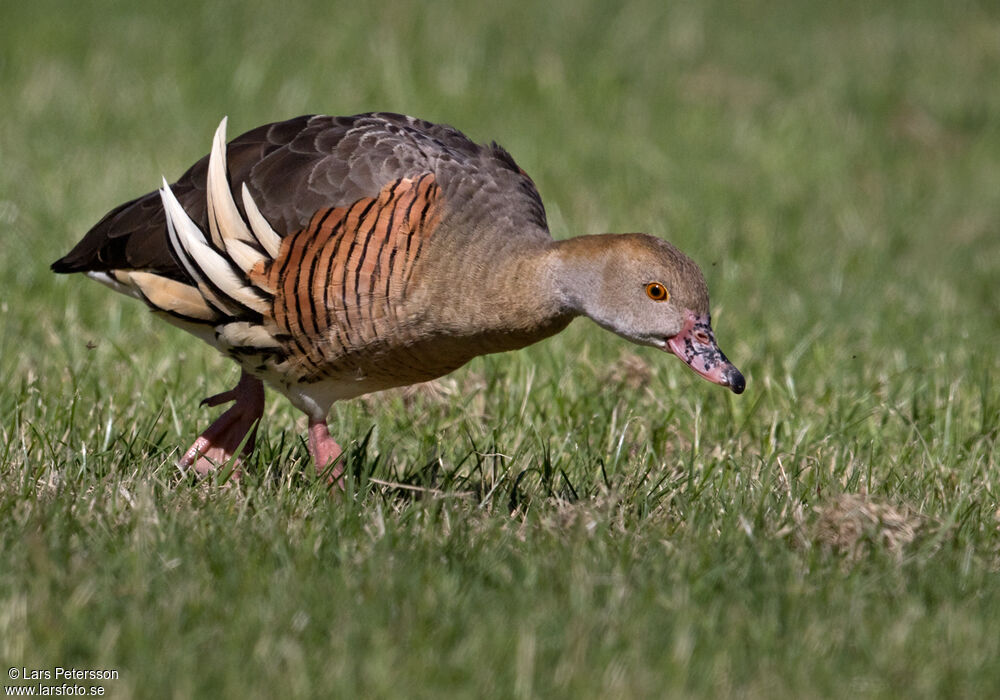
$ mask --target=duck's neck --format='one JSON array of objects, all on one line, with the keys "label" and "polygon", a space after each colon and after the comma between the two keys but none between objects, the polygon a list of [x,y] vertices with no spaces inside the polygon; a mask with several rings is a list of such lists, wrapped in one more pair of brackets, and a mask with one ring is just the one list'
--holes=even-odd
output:
[{"label": "duck's neck", "polygon": [[501,326],[512,328],[530,328],[547,326],[553,322],[560,322],[559,330],[574,317],[580,315],[594,317],[600,315],[595,308],[606,273],[604,268],[608,263],[608,249],[615,244],[615,234],[601,234],[576,237],[558,241],[547,240],[509,246],[482,257],[473,287],[465,291],[464,300],[476,310],[475,318],[494,317],[503,319]]},{"label": "duck's neck", "polygon": [[567,272],[566,252],[572,259],[575,246],[569,242],[506,240],[492,239],[493,248],[474,252],[467,249],[439,259],[439,268],[426,308],[433,309],[433,325],[446,333],[465,336],[480,354],[521,348],[559,332],[580,312],[569,294],[564,279]]},{"label": "duck's neck", "polygon": [[550,277],[562,306],[574,315],[585,315],[594,319],[599,315],[596,303],[606,276],[604,267],[608,264],[607,250],[614,242],[614,233],[581,236],[554,242],[551,246],[548,256],[551,270]]}]

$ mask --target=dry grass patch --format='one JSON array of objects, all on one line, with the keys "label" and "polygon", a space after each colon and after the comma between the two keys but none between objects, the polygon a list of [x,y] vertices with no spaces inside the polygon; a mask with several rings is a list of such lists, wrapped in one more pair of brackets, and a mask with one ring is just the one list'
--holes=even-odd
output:
[{"label": "dry grass patch", "polygon": [[922,515],[906,505],[896,505],[886,502],[881,502],[864,493],[844,493],[816,509],[818,516],[814,529],[813,540],[826,550],[836,552],[851,561],[857,561],[866,557],[875,549],[885,549],[900,559],[905,549],[915,538],[925,519]]}]

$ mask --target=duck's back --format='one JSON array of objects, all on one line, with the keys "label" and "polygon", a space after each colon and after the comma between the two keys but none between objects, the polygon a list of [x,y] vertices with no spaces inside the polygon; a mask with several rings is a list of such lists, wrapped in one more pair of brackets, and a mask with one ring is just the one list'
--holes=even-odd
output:
[{"label": "duck's back", "polygon": [[[264,217],[281,238],[302,230],[319,210],[350,205],[361,198],[376,196],[388,183],[432,173],[451,214],[472,220],[498,220],[495,228],[532,236],[545,235],[546,221],[542,202],[530,179],[499,145],[479,146],[456,129],[397,114],[371,113],[344,117],[309,115],[258,127],[232,140],[227,147],[227,172],[237,206],[245,216],[239,192],[244,182]],[[186,272],[170,251],[165,216],[159,193],[154,191],[118,206],[102,218],[68,254],[52,265],[56,272],[86,272],[119,269],[144,270],[184,281]],[[204,156],[170,186],[188,215],[203,230],[207,230],[206,180],[209,156]]]}]

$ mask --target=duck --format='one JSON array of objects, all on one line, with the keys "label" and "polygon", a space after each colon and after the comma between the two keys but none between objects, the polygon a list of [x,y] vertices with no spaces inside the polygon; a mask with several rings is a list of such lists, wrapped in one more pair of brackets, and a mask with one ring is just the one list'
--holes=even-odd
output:
[{"label": "duck", "polygon": [[67,254],[50,265],[55,273],[82,273],[120,293],[141,300],[154,314],[208,343],[241,366],[240,379],[234,388],[204,399],[204,406],[231,404],[183,453],[176,465],[202,475],[251,453],[264,409],[266,383],[308,417],[308,450],[318,472],[343,488],[343,450],[329,432],[328,417],[334,403],[370,393],[432,380],[454,371],[479,355],[517,350],[558,333],[580,316],[629,341],[673,354],[703,378],[741,394],[746,379],[719,349],[711,323],[707,284],[698,264],[665,239],[645,233],[594,234],[554,240],[548,228],[545,209],[533,180],[497,142],[479,145],[455,128],[395,113],[367,113],[350,116],[307,115],[254,128],[227,143],[225,117],[215,132],[210,151],[176,180],[111,209]]}]

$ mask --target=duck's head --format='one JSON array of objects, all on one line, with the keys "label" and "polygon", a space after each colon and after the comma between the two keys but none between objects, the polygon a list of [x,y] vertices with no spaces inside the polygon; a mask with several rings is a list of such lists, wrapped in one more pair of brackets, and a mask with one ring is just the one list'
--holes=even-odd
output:
[{"label": "duck's head", "polygon": [[562,289],[568,304],[576,311],[589,317],[603,327],[637,344],[648,345],[673,353],[705,379],[729,388],[736,394],[742,393],[746,384],[744,377],[719,348],[711,326],[707,285],[698,265],[667,241],[645,234],[607,234],[570,239],[560,244]]}]

